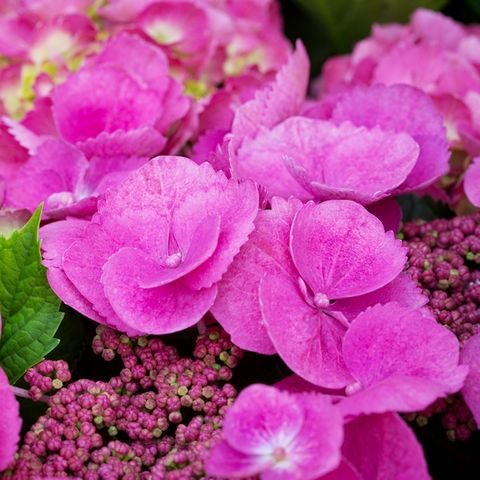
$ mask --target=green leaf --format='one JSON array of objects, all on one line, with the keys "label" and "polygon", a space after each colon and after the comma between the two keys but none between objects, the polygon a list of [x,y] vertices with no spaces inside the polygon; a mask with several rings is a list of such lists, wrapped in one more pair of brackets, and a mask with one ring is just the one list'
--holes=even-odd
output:
[{"label": "green leaf", "polygon": [[0,364],[5,371],[11,383],[15,383],[29,368],[43,359],[60,341],[54,337],[64,314],[59,312],[60,302],[49,286],[46,276],[46,271],[41,262],[40,247],[38,237],[38,231],[43,207],[39,207],[25,226],[12,234],[9,238],[0,237],[0,312],[2,316],[2,332],[0,340]]},{"label": "green leaf", "polygon": [[407,22],[411,13],[417,8],[422,7],[436,10],[442,8],[448,0],[293,0],[299,5],[311,15],[312,15],[333,48],[333,53],[345,53],[351,50],[353,44],[362,38],[368,36],[373,23],[400,22]]}]

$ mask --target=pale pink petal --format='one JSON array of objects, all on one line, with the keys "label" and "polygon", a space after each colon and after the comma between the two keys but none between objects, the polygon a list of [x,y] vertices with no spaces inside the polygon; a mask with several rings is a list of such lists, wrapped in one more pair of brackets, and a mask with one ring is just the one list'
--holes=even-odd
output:
[{"label": "pale pink petal", "polygon": [[[453,333],[437,323],[432,314],[427,309],[413,310],[394,303],[383,305],[376,305],[358,316],[352,323],[343,341],[343,358],[348,369],[356,380],[354,390],[366,389],[365,396],[369,388],[379,388],[374,395],[370,394],[369,412],[386,411],[386,408],[404,411],[411,406],[414,388],[407,387],[411,379],[422,380],[423,386],[418,384],[416,411],[424,408],[440,396],[458,391],[463,384],[467,371],[465,367],[459,365],[459,344]],[[351,403],[356,403],[355,393],[351,398]],[[361,399],[363,391],[357,394]]]},{"label": "pale pink petal", "polygon": [[468,198],[475,206],[480,207],[480,157],[476,157],[470,166],[465,174],[464,181],[464,189],[466,194]]},{"label": "pale pink petal", "polygon": [[292,199],[287,201],[280,198],[272,198],[271,210],[260,211],[255,222],[255,229],[234,260],[218,285],[218,293],[216,301],[211,310],[216,319],[231,336],[234,343],[242,348],[264,354],[273,354],[275,350],[269,338],[261,317],[258,292],[261,279],[268,274],[282,273],[291,276],[295,275],[295,268],[292,263],[288,246],[290,227],[294,215],[301,206],[300,201]]},{"label": "pale pink petal", "polygon": [[279,71],[274,81],[256,94],[254,99],[247,102],[237,109],[233,123],[232,130],[233,134],[241,138],[248,137],[255,137],[262,127],[271,128],[289,117],[298,113],[305,98],[309,75],[309,60],[303,44],[299,40],[296,45],[296,49],[287,62]]},{"label": "pale pink petal", "polygon": [[229,445],[224,439],[213,447],[205,465],[205,471],[210,475],[215,477],[236,478],[248,477],[256,475],[268,467],[273,461],[269,456],[263,455],[254,455],[243,453]]},{"label": "pale pink petal", "polygon": [[223,434],[230,445],[240,452],[251,455],[268,455],[277,447],[288,447],[301,430],[304,423],[304,410],[302,405],[297,402],[295,397],[288,393],[266,385],[254,384],[244,389],[240,394],[226,416],[223,427]]},{"label": "pale pink petal", "polygon": [[369,293],[355,297],[341,299],[337,300],[333,308],[343,313],[349,321],[353,321],[360,313],[377,304],[386,304],[392,302],[396,302],[402,306],[414,310],[424,306],[428,303],[428,298],[421,291],[417,284],[405,273],[401,272],[395,279],[379,289]]},{"label": "pale pink petal", "polygon": [[345,425],[345,440],[342,448],[342,452],[345,458],[358,473],[363,480],[426,480],[430,479],[425,458],[421,446],[413,432],[397,414],[389,413],[381,415],[373,415],[356,418]]},{"label": "pale pink petal", "polygon": [[14,459],[20,437],[20,433],[22,422],[19,411],[19,405],[11,388],[7,377],[0,367],[0,403],[2,410],[0,417],[0,472],[7,468]]},{"label": "pale pink petal", "polygon": [[471,337],[464,346],[461,355],[461,362],[469,367],[469,372],[462,390],[463,397],[473,414],[478,427],[480,424],[480,335],[476,335]]},{"label": "pale pink petal", "polygon": [[216,292],[215,286],[197,291],[192,290],[180,280],[171,282],[158,287],[148,288],[142,286],[146,276],[147,281],[162,267],[153,261],[143,252],[133,248],[126,247],[113,254],[104,265],[101,279],[106,297],[113,309],[124,324],[133,329],[149,334],[163,334],[175,332],[192,326],[207,312],[215,300]]},{"label": "pale pink petal", "polygon": [[399,204],[393,197],[388,197],[369,205],[366,210],[373,214],[384,224],[385,231],[390,231],[397,232],[400,227],[403,213]]},{"label": "pale pink petal", "polygon": [[426,94],[420,90],[407,85],[395,85],[387,87],[381,84],[368,87],[358,87],[346,92],[337,103],[332,115],[332,120],[338,123],[349,121],[356,125],[371,128],[378,126],[385,131],[403,132],[408,134],[415,140],[419,147],[419,155],[416,163],[400,190],[405,191],[421,188],[432,183],[448,171],[449,152],[447,139],[442,117],[436,110],[434,104]]},{"label": "pale pink petal", "polygon": [[[4,237],[9,238],[13,232],[20,229],[27,223],[31,216],[31,212],[25,209],[21,209],[19,210],[2,208],[0,211],[0,236]],[[1,333],[1,327],[0,330]]]},{"label": "pale pink petal", "polygon": [[374,291],[390,282],[402,271],[406,259],[405,250],[399,241],[395,239],[392,232],[385,233],[382,223],[359,204],[346,200],[332,200],[316,205],[312,203],[306,204],[296,215],[292,225],[291,236],[291,250],[293,260],[301,276],[312,290],[313,294],[322,293],[331,300],[340,298],[356,296]]},{"label": "pale pink petal", "polygon": [[288,366],[297,374],[313,384],[328,388],[341,388],[352,382],[353,378],[348,371],[344,363],[342,353],[342,341],[346,331],[345,323],[333,317],[330,313],[325,313],[307,304],[300,292],[298,285],[288,277],[277,275],[268,275],[261,281],[260,290],[260,302],[263,320],[266,324],[269,336],[276,350]]}]

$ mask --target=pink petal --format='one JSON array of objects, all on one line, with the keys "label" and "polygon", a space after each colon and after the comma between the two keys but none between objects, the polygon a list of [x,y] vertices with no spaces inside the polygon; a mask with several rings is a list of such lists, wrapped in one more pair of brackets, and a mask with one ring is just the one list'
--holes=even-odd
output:
[{"label": "pink petal", "polygon": [[89,222],[84,220],[72,219],[50,223],[41,228],[39,234],[42,242],[43,260],[44,265],[48,268],[47,277],[50,285],[53,290],[62,300],[65,303],[89,318],[101,323],[107,323],[103,319],[92,307],[92,303],[82,296],[79,291],[69,279],[64,272],[62,266],[62,258],[65,251],[72,243],[83,236],[83,233]]},{"label": "pink petal", "polygon": [[302,429],[304,421],[304,411],[301,404],[291,395],[272,387],[260,384],[254,384],[244,389],[240,394],[224,419],[223,433],[224,437],[232,447],[243,453],[251,455],[269,455],[276,446],[288,447]]},{"label": "pink petal", "polygon": [[82,150],[87,158],[98,157],[104,158],[133,157],[141,158],[146,157],[151,157],[160,153],[163,149],[166,143],[166,138],[154,128],[150,126],[145,126],[128,131],[118,130],[112,133],[106,132],[102,132],[94,138],[89,138],[85,141],[77,142],[77,147]]},{"label": "pink petal", "polygon": [[[76,190],[88,167],[88,162],[80,151],[74,147],[59,140],[50,140],[43,143],[35,154],[19,170],[16,176],[9,183],[7,189],[7,203],[18,208],[27,208],[32,211],[43,201],[47,200],[51,195],[61,192],[70,193],[70,203],[77,200],[75,196]],[[25,189],[25,181],[29,184],[30,188]],[[49,213],[48,202],[45,214]]]},{"label": "pink petal", "polygon": [[261,472],[272,463],[272,459],[264,455],[250,455],[237,450],[231,446],[224,439],[212,447],[210,455],[205,464],[205,471],[210,475],[215,477],[236,478],[254,476]]},{"label": "pink petal", "polygon": [[292,393],[305,393],[312,392],[323,393],[327,393],[327,390],[321,388],[313,384],[294,374],[289,376],[278,382],[275,385],[276,388]]},{"label": "pink petal", "polygon": [[259,134],[255,139],[244,142],[238,153],[238,175],[243,178],[251,178],[266,186],[269,193],[283,196],[296,195],[303,200],[315,196],[320,199],[339,198],[347,198],[357,200],[363,203],[370,203],[384,196],[403,182],[414,166],[418,156],[418,146],[408,135],[383,132],[377,128],[370,131],[347,123],[337,126],[330,122],[301,117],[292,117],[267,132]]},{"label": "pink petal", "polygon": [[274,82],[258,92],[253,100],[247,102],[237,109],[233,123],[232,129],[233,135],[243,138],[256,136],[261,128],[271,128],[289,117],[298,113],[305,98],[309,75],[309,63],[308,56],[301,41],[297,41],[296,49],[287,62],[278,72]]},{"label": "pink petal", "polygon": [[468,340],[464,346],[461,355],[461,362],[469,367],[469,372],[465,381],[462,391],[463,396],[474,417],[478,427],[480,424],[480,335],[475,335]]},{"label": "pink petal", "polygon": [[308,305],[300,293],[298,286],[290,278],[279,275],[268,275],[262,281],[260,287],[260,301],[262,316],[272,342],[280,356],[295,373],[313,384],[328,388],[341,388],[354,381],[345,366],[342,355],[342,342],[346,327],[342,322]]},{"label": "pink petal", "polygon": [[461,25],[450,18],[438,12],[426,9],[419,8],[412,15],[410,23],[415,33],[425,40],[439,45],[448,50],[456,50],[462,40],[466,35],[464,29]]},{"label": "pink petal", "polygon": [[332,300],[340,298],[357,296],[371,292],[385,285],[395,278],[402,271],[405,261],[405,250],[399,241],[395,239],[392,232],[385,233],[382,223],[362,206],[347,200],[332,200],[316,205],[312,203],[306,204],[296,215],[292,225],[290,246],[293,260],[301,276],[312,290],[313,294],[322,293]]},{"label": "pink petal", "polygon": [[20,433],[22,422],[19,411],[19,405],[11,388],[7,377],[0,367],[0,404],[2,408],[2,412],[0,416],[0,472],[6,469],[13,460],[16,452],[18,443],[20,439]]},{"label": "pink petal", "polygon": [[343,95],[337,103],[332,115],[332,120],[339,124],[345,121],[349,121],[356,125],[371,128],[378,126],[383,130],[409,134],[416,142],[420,149],[418,159],[404,184],[400,187],[400,191],[407,191],[424,187],[432,183],[448,171],[448,162],[450,155],[443,120],[428,96],[420,90],[406,85],[394,85],[389,87],[382,85],[376,85],[369,87],[358,87],[349,91]]},{"label": "pink petal", "polygon": [[264,275],[280,273],[294,276],[296,270],[292,263],[288,246],[290,227],[294,215],[301,205],[300,201],[292,199],[288,201],[279,198],[272,198],[271,210],[260,211],[255,221],[255,228],[218,285],[218,293],[216,301],[211,310],[216,319],[230,334],[234,343],[242,348],[260,353],[269,354],[276,353],[262,320],[259,301],[259,284]]},{"label": "pink petal", "polygon": [[61,267],[68,279],[80,293],[93,307],[96,312],[104,319],[104,323],[112,325],[121,323],[112,308],[106,297],[100,282],[102,274],[103,265],[121,246],[116,239],[109,236],[100,224],[90,222],[79,237],[71,243],[64,252]]},{"label": "pink petal", "polygon": [[159,95],[165,95],[170,83],[170,79],[168,76],[168,59],[161,49],[144,40],[138,36],[125,33],[121,33],[116,36],[108,40],[104,45],[101,52],[92,58],[89,65],[91,66],[110,65],[118,65],[125,69],[141,83],[146,82],[150,88],[154,88]]},{"label": "pink petal", "polygon": [[349,321],[353,321],[360,313],[377,304],[386,304],[392,302],[396,302],[400,305],[414,310],[424,306],[428,303],[428,299],[421,291],[417,284],[405,273],[401,272],[395,279],[383,287],[370,293],[355,297],[341,299],[337,300],[333,308],[343,313]]},{"label": "pink petal", "polygon": [[[382,412],[387,408],[402,412],[412,407],[413,392],[418,389],[414,396],[418,399],[415,410],[423,409],[440,396],[456,392],[461,388],[467,372],[465,367],[459,365],[459,344],[453,333],[437,323],[431,313],[427,309],[413,310],[400,306],[396,302],[372,307],[357,317],[346,334],[343,343],[343,358],[348,369],[356,379],[355,389],[366,389],[365,394],[370,397],[369,412]],[[375,396],[367,393],[368,389],[377,387],[382,391],[376,390]],[[359,405],[359,399],[352,395],[350,403]],[[423,381],[420,385],[410,379]],[[357,394],[361,400],[363,391]]]},{"label": "pink petal", "polygon": [[464,179],[464,189],[467,196],[471,203],[478,207],[480,206],[480,157],[476,157],[471,164],[465,174]]},{"label": "pink petal", "polygon": [[333,405],[328,397],[313,393],[295,394],[296,401],[302,406],[305,414],[302,428],[290,446],[291,452],[291,459],[294,464],[290,469],[292,473],[298,474],[287,478],[314,479],[335,469],[339,464],[341,459],[340,450],[343,440],[343,419],[338,409]]},{"label": "pink petal", "polygon": [[360,417],[346,424],[345,429],[345,439],[342,451],[346,459],[364,480],[382,480],[386,479],[405,480],[426,480],[430,479],[422,449],[413,432],[398,415],[391,413],[380,415],[373,415]]},{"label": "pink petal", "polygon": [[400,228],[402,217],[402,210],[398,202],[393,197],[387,197],[370,205],[366,209],[380,220],[381,220],[386,231],[392,230],[390,231],[397,232]]},{"label": "pink petal", "polygon": [[57,86],[53,93],[53,108],[55,120],[60,134],[66,140],[72,143],[84,141],[90,138],[94,138],[103,132],[114,133],[117,129],[126,131],[153,125],[162,108],[161,100],[156,93],[143,87],[131,76],[125,71],[115,66],[105,65],[99,65],[92,69],[83,69],[72,75],[63,83]]},{"label": "pink petal", "polygon": [[109,258],[103,267],[103,273],[101,279],[106,297],[113,309],[124,324],[133,329],[148,334],[165,334],[185,329],[197,323],[209,309],[215,300],[216,292],[216,286],[199,291],[195,291],[186,286],[181,280],[168,283],[158,287],[144,288],[145,279],[152,278],[161,267],[142,251],[127,247],[121,249]]}]

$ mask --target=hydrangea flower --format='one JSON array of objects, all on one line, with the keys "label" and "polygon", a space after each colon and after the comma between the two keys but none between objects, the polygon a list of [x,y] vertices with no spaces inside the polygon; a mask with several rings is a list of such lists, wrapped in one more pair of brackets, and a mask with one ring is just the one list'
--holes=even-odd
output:
[{"label": "hydrangea flower", "polygon": [[[89,60],[86,66],[56,87],[53,93],[52,111],[56,132],[41,136],[27,127],[32,124],[32,116],[26,118],[24,124],[9,123],[11,132],[30,152],[28,159],[15,165],[7,178],[5,203],[16,208],[27,208],[32,212],[41,201],[45,201],[44,217],[56,219],[71,216],[89,216],[95,212],[98,196],[108,188],[117,184],[130,172],[145,163],[153,156],[167,148],[167,132],[186,112],[188,101],[180,92],[180,87],[168,74],[168,63],[162,52],[139,38],[126,34],[122,34],[109,41],[98,55]],[[24,189],[25,181],[30,185],[30,189]]]},{"label": "hydrangea flower", "polygon": [[[351,55],[333,58],[326,62],[317,89],[321,95],[329,92],[336,94],[355,85],[374,85],[380,83],[386,85],[404,84],[416,87],[428,94],[443,117],[450,147],[456,151],[460,150],[476,157],[480,152],[480,123],[478,113],[480,102],[480,92],[479,55],[480,39],[477,27],[464,26],[437,12],[417,8],[407,25],[374,25],[370,37],[358,43]],[[435,190],[436,195],[443,194],[441,199],[454,205],[458,202],[456,191],[461,189],[463,171],[468,163],[468,158],[458,173],[453,166],[450,174],[454,179],[446,179],[441,191]],[[474,184],[478,168],[474,162],[465,176],[465,192],[474,205],[479,203]],[[451,192],[444,192],[454,184]]]},{"label": "hydrangea flower", "polygon": [[0,472],[6,469],[13,460],[17,449],[17,445],[20,439],[20,432],[22,423],[19,412],[19,405],[11,388],[7,377],[0,367],[0,403],[2,406],[2,412],[0,416]]},{"label": "hydrangea flower", "polygon": [[213,476],[239,478],[260,475],[261,479],[283,478],[313,480],[333,470],[340,463],[340,448],[343,438],[343,418],[327,397],[314,394],[291,394],[266,385],[256,384],[244,389],[226,415],[223,428],[223,440],[213,448],[211,455],[206,464],[206,472]]},{"label": "hydrangea flower", "polygon": [[448,170],[448,145],[442,119],[428,96],[419,90],[408,86],[376,86],[361,88],[328,97],[318,104],[310,102],[304,103],[308,64],[303,52],[303,47],[299,44],[297,50],[273,82],[257,94],[254,99],[242,105],[237,109],[229,138],[228,152],[233,174],[241,178],[251,178],[266,187],[269,195],[278,195],[288,198],[291,194],[303,200],[315,198],[321,200],[339,198],[355,200],[363,204],[370,204],[396,193],[421,189],[431,184]]},{"label": "hydrangea flower", "polygon": [[[243,348],[266,354],[275,353],[276,349],[271,342],[260,307],[260,283],[264,283],[265,291],[271,287],[270,280],[291,283],[292,298],[300,297],[297,303],[303,305],[299,312],[313,308],[315,300],[319,305],[318,315],[332,312],[337,319],[327,316],[322,324],[333,331],[326,337],[340,340],[350,321],[370,305],[396,300],[414,308],[423,305],[426,301],[413,283],[401,273],[405,260],[405,253],[399,242],[394,239],[391,231],[386,234],[380,221],[358,204],[350,201],[328,201],[316,206],[312,203],[303,206],[299,200],[291,199],[287,201],[274,196],[270,210],[260,211],[255,222],[255,229],[220,283],[217,300],[212,309],[214,316],[229,332],[236,343]],[[290,301],[285,298],[280,304],[285,305]],[[326,350],[336,350],[333,343]],[[317,285],[323,276],[325,284]],[[325,279],[322,270],[329,273]]]},{"label": "hydrangea flower", "polygon": [[258,192],[252,181],[240,183],[227,179],[223,173],[214,171],[209,164],[198,165],[188,159],[180,157],[158,157],[129,176],[118,188],[108,190],[99,201],[98,211],[90,221],[67,219],[41,228],[45,264],[48,268],[48,276],[51,286],[63,301],[98,322],[108,324],[126,332],[165,333],[181,330],[196,323],[211,308],[217,293],[217,284],[251,231],[258,209]]}]

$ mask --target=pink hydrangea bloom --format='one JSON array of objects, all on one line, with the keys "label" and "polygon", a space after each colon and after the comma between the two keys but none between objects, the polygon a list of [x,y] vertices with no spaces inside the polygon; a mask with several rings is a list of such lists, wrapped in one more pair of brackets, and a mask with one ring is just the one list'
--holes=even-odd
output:
[{"label": "pink hydrangea bloom", "polygon": [[351,199],[367,205],[392,194],[421,189],[431,184],[448,170],[448,146],[441,116],[428,96],[419,90],[408,86],[376,86],[360,88],[327,97],[319,104],[305,102],[305,92],[308,76],[308,61],[304,55],[303,47],[300,43],[288,62],[277,75],[275,81],[268,85],[251,100],[238,108],[232,125],[228,148],[232,173],[241,178],[251,178],[266,187],[270,197],[275,194],[288,198],[291,194],[303,200],[315,198],[321,200],[337,198]]},{"label": "pink hydrangea bloom", "polygon": [[27,210],[21,210],[5,209],[1,208],[0,211],[0,236],[6,237],[8,238],[14,231],[19,229],[23,227],[27,222],[31,216],[30,212]]},{"label": "pink hydrangea bloom", "polygon": [[[277,0],[250,0],[246,2],[219,2],[211,0],[182,0],[181,2],[168,0],[143,0],[133,3],[129,0],[116,0],[99,9],[99,15],[115,28],[119,25],[141,30],[155,42],[164,48],[172,62],[186,67],[195,73],[203,73],[203,82],[214,83],[224,76],[237,75],[253,67],[265,72],[278,69],[286,60],[290,47],[282,33],[282,25]],[[188,78],[189,74],[187,70],[180,72]]]},{"label": "pink hydrangea bloom", "polygon": [[188,100],[181,92],[181,87],[168,74],[168,62],[161,50],[135,36],[121,34],[107,42],[101,53],[94,57],[86,66],[55,88],[53,95],[53,113],[60,136],[66,141],[74,144],[84,152],[88,158],[93,156],[134,155],[154,155],[159,153],[165,145],[166,140],[165,136],[170,127],[186,113],[188,108]]},{"label": "pink hydrangea bloom", "polygon": [[[380,221],[358,204],[347,200],[328,201],[318,205],[311,203],[304,206],[296,199],[285,200],[273,197],[271,209],[260,212],[255,222],[255,229],[220,283],[218,297],[212,309],[214,316],[231,335],[234,341],[243,348],[266,354],[278,352],[286,359],[299,353],[286,346],[290,342],[308,349],[311,343],[325,342],[316,351],[318,358],[311,362],[304,362],[306,369],[330,369],[319,384],[332,387],[345,386],[345,379],[335,378],[342,375],[343,368],[337,361],[341,340],[351,320],[368,306],[395,300],[414,308],[424,305],[427,300],[402,272],[406,253],[391,232],[386,233]],[[270,324],[268,311],[270,305],[276,310]],[[331,364],[326,358],[320,359],[324,354],[335,359]]]},{"label": "pink hydrangea bloom", "polygon": [[244,389],[226,415],[223,428],[223,440],[213,448],[211,455],[206,465],[207,472],[211,475],[223,477],[243,477],[259,475],[261,479],[291,479],[314,480],[335,469],[340,461],[340,449],[343,437],[342,417],[327,397],[314,394],[291,394],[266,385],[255,384]]},{"label": "pink hydrangea bloom", "polygon": [[188,159],[180,157],[158,157],[132,174],[117,188],[108,190],[98,203],[98,211],[89,222],[70,219],[44,227],[41,231],[45,261],[51,286],[64,301],[91,318],[127,332],[162,333],[177,331],[194,324],[211,308],[217,293],[217,284],[251,231],[258,209],[258,195],[256,187],[252,182],[239,183],[214,170],[209,164],[198,165]]},{"label": "pink hydrangea bloom", "polygon": [[[2,410],[0,417],[0,472],[6,469],[13,460],[17,449],[17,445],[20,439],[20,433],[22,421],[19,412],[19,405],[11,388],[7,377],[0,367],[0,403]],[[1,327],[1,319],[0,324]]]},{"label": "pink hydrangea bloom", "polygon": [[[41,201],[45,201],[44,217],[54,219],[68,216],[89,216],[95,212],[98,195],[121,181],[127,173],[146,163],[151,157],[172,147],[174,142],[167,144],[167,135],[172,135],[174,126],[187,111],[190,101],[180,92],[181,87],[169,76],[167,59],[159,49],[132,35],[122,34],[106,43],[102,51],[90,59],[83,68],[53,90],[53,102],[37,100],[36,109],[30,112],[21,123],[5,120],[8,127],[0,132],[5,139],[5,147],[17,155],[7,157],[6,162],[6,204],[16,208],[27,208],[33,211]],[[30,155],[27,159],[23,149],[29,150]],[[31,188],[23,188],[27,179]]]}]

